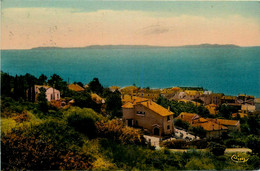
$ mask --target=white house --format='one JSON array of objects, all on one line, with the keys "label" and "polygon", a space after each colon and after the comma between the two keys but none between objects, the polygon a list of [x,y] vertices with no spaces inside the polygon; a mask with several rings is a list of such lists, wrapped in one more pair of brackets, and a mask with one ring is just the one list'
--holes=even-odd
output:
[{"label": "white house", "polygon": [[49,86],[39,85],[35,85],[35,90],[36,100],[37,98],[37,97],[40,93],[40,88],[42,87],[46,89],[45,95],[46,93],[46,99],[49,101],[56,100],[60,100],[60,91]]}]

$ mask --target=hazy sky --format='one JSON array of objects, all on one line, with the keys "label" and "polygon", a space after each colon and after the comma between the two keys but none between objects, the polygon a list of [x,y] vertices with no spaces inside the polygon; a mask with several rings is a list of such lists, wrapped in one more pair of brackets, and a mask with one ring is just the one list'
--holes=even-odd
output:
[{"label": "hazy sky", "polygon": [[140,2],[136,1],[127,2],[107,1],[59,0],[27,1],[29,0],[2,0],[1,21],[1,49],[26,49],[34,47],[43,46],[78,47],[97,44],[101,45],[110,44],[149,45],[174,46],[192,44],[210,43],[225,44],[236,44],[242,46],[260,46],[260,2],[205,2],[144,1]]}]

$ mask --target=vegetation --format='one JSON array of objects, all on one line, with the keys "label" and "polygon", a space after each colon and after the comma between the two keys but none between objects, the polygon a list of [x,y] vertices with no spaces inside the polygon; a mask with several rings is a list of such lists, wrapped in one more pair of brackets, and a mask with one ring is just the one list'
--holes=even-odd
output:
[{"label": "vegetation", "polygon": [[210,151],[211,152],[216,156],[224,155],[224,153],[226,149],[226,147],[225,146],[218,143],[212,142],[210,142],[208,146],[208,148]]},{"label": "vegetation", "polygon": [[190,125],[189,123],[184,121],[180,119],[176,119],[174,123],[175,126],[180,127],[186,130],[189,130],[187,129],[191,126]]},{"label": "vegetation", "polygon": [[[245,143],[241,137],[245,145],[253,150],[253,154],[241,154],[242,157],[249,158],[247,163],[238,165],[230,160],[231,154],[225,154],[221,156],[215,156],[213,152],[202,151],[200,152],[192,150],[182,153],[174,153],[165,148],[206,148],[210,140],[199,140],[188,142],[179,140],[162,143],[163,147],[159,150],[154,150],[145,140],[142,131],[134,128],[126,127],[119,118],[121,115],[120,110],[121,104],[119,92],[112,92],[100,84],[98,79],[94,79],[90,85],[90,89],[80,93],[69,91],[66,83],[59,76],[54,74],[49,80],[46,76],[42,75],[38,78],[28,74],[24,76],[11,76],[5,73],[1,73],[2,78],[1,117],[1,168],[4,170],[36,170],[40,169],[53,170],[89,170],[93,169],[104,170],[149,170],[212,169],[225,170],[236,169],[241,170],[252,169],[259,169],[259,139],[255,136],[249,136]],[[73,99],[75,101],[74,105],[64,107],[60,107],[54,103],[47,102],[42,89],[37,99],[34,99],[34,84],[45,85],[47,84],[61,90],[63,100],[67,102]],[[179,112],[192,110],[195,111],[200,109],[189,104],[170,102],[171,108]],[[248,119],[242,124],[247,124],[247,131],[252,134],[258,132],[258,130],[252,130],[253,126],[259,124],[258,115]],[[106,104],[96,104],[91,98],[90,93],[94,92],[106,100]],[[239,143],[238,135],[236,133],[233,138]],[[216,149],[222,147],[222,145],[209,146]],[[219,142],[232,145],[234,143],[229,141]],[[105,112],[102,111],[104,107]]]},{"label": "vegetation", "polygon": [[193,127],[189,130],[196,136],[199,136],[201,138],[205,138],[206,136],[206,130],[204,130],[204,128],[200,126],[196,126],[198,127]]},{"label": "vegetation", "polygon": [[186,103],[184,102],[170,101],[162,96],[157,99],[157,103],[162,106],[166,108],[168,108],[169,105],[170,107],[170,109],[174,114],[176,118],[181,112],[196,113],[203,117],[212,117],[214,116],[210,115],[208,109],[207,109],[203,106],[197,106],[191,102]]}]

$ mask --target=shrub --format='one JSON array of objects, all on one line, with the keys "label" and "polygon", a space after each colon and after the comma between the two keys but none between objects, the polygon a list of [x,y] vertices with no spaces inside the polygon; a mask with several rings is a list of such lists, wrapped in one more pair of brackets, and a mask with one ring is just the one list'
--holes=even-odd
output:
[{"label": "shrub", "polygon": [[163,142],[162,145],[163,146],[167,148],[176,149],[185,149],[189,148],[189,145],[185,140],[181,139],[177,139],[179,140],[175,140],[167,141]]},{"label": "shrub", "polygon": [[31,128],[24,132],[24,134],[33,136],[40,139],[41,141],[46,142],[46,143],[51,142],[55,148],[61,151],[70,148],[71,145],[82,146],[84,142],[84,138],[83,135],[71,128],[65,121],[53,119],[49,119],[45,121],[44,122],[37,125],[33,125]]},{"label": "shrub", "polygon": [[241,147],[245,147],[245,143],[242,139],[238,138],[236,139],[229,139],[225,141],[225,145],[230,148],[230,147],[237,146]]},{"label": "shrub", "polygon": [[59,163],[59,169],[64,170],[88,170],[93,167],[92,166],[94,160],[93,156],[86,154],[82,153],[78,153],[68,152],[67,154],[60,156],[61,161]]},{"label": "shrub", "polygon": [[203,149],[207,148],[208,144],[208,141],[204,139],[200,139],[202,140],[194,140],[189,143],[191,144],[189,145],[194,146],[199,149]]},{"label": "shrub", "polygon": [[67,111],[67,119],[68,125],[74,128],[75,128],[75,130],[85,134],[86,135],[90,138],[95,138],[97,133],[95,122],[101,119],[101,116],[100,116],[91,109],[85,109],[87,108],[82,109],[78,108],[73,108]]},{"label": "shrub", "polygon": [[1,132],[6,134],[7,133],[11,131],[16,125],[17,124],[15,120],[11,118],[1,118]]},{"label": "shrub", "polygon": [[256,136],[251,134],[251,135],[248,136],[246,142],[247,147],[251,149],[252,151],[252,153],[256,153],[257,155],[257,152],[259,156],[260,154],[260,138]]},{"label": "shrub", "polygon": [[13,133],[4,136],[1,138],[2,160],[3,166],[2,164],[2,169],[10,170],[25,169],[40,169],[38,168],[45,169],[58,169],[58,166],[56,164],[56,157],[59,153],[54,149],[52,145],[43,142],[33,137],[26,137],[23,135]]},{"label": "shrub", "polygon": [[212,142],[210,142],[208,146],[208,148],[210,151],[211,152],[216,156],[224,155],[224,153],[226,149],[226,147],[225,146],[218,143]]},{"label": "shrub", "polygon": [[103,120],[96,123],[98,134],[98,136],[108,138],[121,143],[125,144],[129,144],[144,145],[146,141],[145,140],[142,133],[141,134],[140,130],[134,128],[126,127],[123,125],[122,121],[117,120],[113,119],[115,120],[103,121]]},{"label": "shrub", "polygon": [[202,138],[206,137],[206,132],[203,127],[199,126],[195,126],[197,127],[192,127],[191,130],[195,136],[200,136],[198,137]]},{"label": "shrub", "polygon": [[177,119],[174,124],[176,126],[183,128],[187,130],[190,126],[190,124],[188,122],[184,121],[180,120],[182,119]]},{"label": "shrub", "polygon": [[252,155],[249,157],[249,161],[248,159],[247,163],[249,167],[248,169],[251,170],[259,170],[260,168],[260,157],[256,155]]},{"label": "shrub", "polygon": [[215,167],[211,160],[207,158],[202,158],[200,159],[196,157],[192,157],[190,161],[185,165],[185,169],[192,170],[213,170]]},{"label": "shrub", "polygon": [[36,170],[41,169],[48,170],[53,169],[51,170],[66,169],[91,169],[93,160],[93,156],[82,153],[75,153],[68,151],[62,152],[58,150],[53,146],[52,141],[44,142],[39,139],[32,136],[26,136],[17,132],[13,132],[7,135],[6,135],[1,138],[2,152],[2,169],[7,170]]}]

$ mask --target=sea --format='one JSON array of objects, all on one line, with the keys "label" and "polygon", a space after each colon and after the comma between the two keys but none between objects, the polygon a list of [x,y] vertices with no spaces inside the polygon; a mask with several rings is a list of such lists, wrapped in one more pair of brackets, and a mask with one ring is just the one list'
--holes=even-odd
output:
[{"label": "sea", "polygon": [[8,73],[14,76],[29,73],[37,77],[43,74],[49,77],[54,73],[59,75],[66,81],[70,83],[77,82],[89,83],[95,76],[100,80],[101,84],[107,87],[115,85],[122,87],[134,84],[139,87],[161,88],[176,87],[202,87],[207,90],[217,93],[223,93],[227,95],[232,95],[245,94],[260,97],[260,47],[250,47],[228,48],[224,47],[212,48],[199,48],[175,47],[163,48],[159,47],[149,48],[117,48],[94,48],[46,49],[14,50],[1,50],[1,71]]}]

